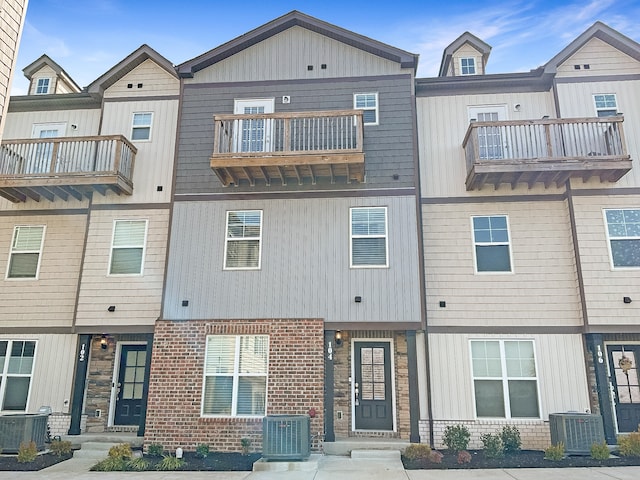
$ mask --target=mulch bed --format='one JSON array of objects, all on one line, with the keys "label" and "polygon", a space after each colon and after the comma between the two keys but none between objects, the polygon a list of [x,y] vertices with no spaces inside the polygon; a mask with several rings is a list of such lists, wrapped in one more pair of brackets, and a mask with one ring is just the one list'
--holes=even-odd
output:
[{"label": "mulch bed", "polygon": [[434,463],[426,459],[409,460],[403,457],[402,459],[405,469],[411,470],[416,469],[499,469],[522,468],[552,468],[575,467],[606,467],[629,466],[640,466],[640,457],[612,457],[603,461],[596,460],[588,456],[570,456],[558,461],[545,460],[543,451],[525,450],[515,454],[510,454],[500,458],[487,458],[481,450],[469,450],[472,458],[470,463],[457,464],[457,454],[442,450],[443,456],[441,463]]},{"label": "mulch bed", "polygon": [[0,455],[0,471],[38,471],[66,460],[72,458],[72,454],[60,456],[50,453],[45,453],[37,456],[33,462],[25,463],[18,463],[16,455]]},{"label": "mulch bed", "polygon": [[[253,468],[253,463],[262,457],[260,453],[244,454],[237,452],[210,452],[207,457],[203,458],[199,457],[193,452],[184,452],[183,457],[185,464],[179,471],[251,471]],[[155,457],[144,455],[145,459],[149,460],[151,464],[148,470],[155,471],[155,465],[162,460],[162,457]]]}]

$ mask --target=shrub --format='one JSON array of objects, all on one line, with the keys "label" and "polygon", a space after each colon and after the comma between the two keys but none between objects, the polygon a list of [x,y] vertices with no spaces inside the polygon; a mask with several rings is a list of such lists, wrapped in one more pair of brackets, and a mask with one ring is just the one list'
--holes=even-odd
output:
[{"label": "shrub", "polygon": [[608,446],[606,442],[596,443],[592,444],[590,451],[591,457],[595,459],[600,461],[605,460],[609,458],[610,454]]},{"label": "shrub", "polygon": [[460,464],[470,463],[472,459],[471,455],[467,450],[463,450],[458,452],[457,459],[457,463]]},{"label": "shrub", "polygon": [[561,441],[559,444],[549,446],[545,451],[545,454],[544,458],[550,460],[555,461],[559,461],[563,459],[565,455],[565,449],[564,445]]},{"label": "shrub", "polygon": [[127,463],[122,457],[116,457],[110,456],[105,459],[99,462],[89,469],[92,471],[101,471],[105,472],[112,471],[125,471]]},{"label": "shrub", "polygon": [[428,444],[424,444],[412,443],[405,449],[404,453],[404,457],[410,460],[425,459],[429,459],[432,452],[431,448]]},{"label": "shrub", "polygon": [[109,450],[108,456],[112,458],[119,458],[125,460],[130,460],[133,456],[132,450],[130,444],[126,443],[121,444],[112,446]]},{"label": "shrub", "polygon": [[170,471],[177,470],[182,467],[186,463],[183,459],[170,455],[166,455],[156,466],[156,470],[166,471]]},{"label": "shrub", "polygon": [[70,454],[72,450],[72,444],[70,441],[54,440],[51,443],[49,448],[51,452],[59,457]]},{"label": "shrub", "polygon": [[149,469],[150,463],[147,459],[141,457],[139,458],[133,458],[126,463],[127,469],[135,471],[144,471]]},{"label": "shrub", "polygon": [[504,426],[500,434],[505,454],[520,452],[521,448],[522,442],[521,443],[520,433],[517,427],[516,426]]},{"label": "shrub", "polygon": [[246,455],[247,454],[249,453],[249,449],[251,444],[251,439],[247,438],[242,438],[240,442],[241,443],[242,453]]},{"label": "shrub", "polygon": [[22,442],[19,447],[17,458],[18,463],[29,463],[33,462],[36,458],[38,453],[36,444],[33,440],[29,442]]},{"label": "shrub", "polygon": [[209,445],[207,444],[198,444],[196,448],[196,456],[200,458],[205,458],[209,455],[210,451]]},{"label": "shrub", "polygon": [[154,457],[158,457],[162,456],[164,449],[163,450],[163,445],[154,443],[155,444],[150,444],[147,449],[147,451],[148,455]]},{"label": "shrub", "polygon": [[454,426],[446,426],[443,438],[443,442],[449,450],[456,452],[467,450],[470,439],[470,433],[467,427],[463,425],[456,425]]},{"label": "shrub", "polygon": [[619,452],[621,456],[633,457],[640,457],[640,431],[618,436],[618,444]]},{"label": "shrub", "polygon": [[505,451],[503,442],[501,436],[498,434],[492,434],[489,433],[481,435],[481,440],[483,444],[484,450],[484,455],[488,458],[498,458],[503,457]]},{"label": "shrub", "polygon": [[442,463],[443,458],[444,456],[441,452],[433,450],[429,455],[429,461],[433,463],[438,464]]}]

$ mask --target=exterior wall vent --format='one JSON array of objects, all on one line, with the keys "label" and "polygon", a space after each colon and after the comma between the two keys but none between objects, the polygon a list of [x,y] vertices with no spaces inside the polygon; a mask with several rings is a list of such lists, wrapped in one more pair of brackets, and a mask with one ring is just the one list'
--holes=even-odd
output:
[{"label": "exterior wall vent", "polygon": [[595,443],[601,443],[605,441],[602,417],[600,415],[575,413],[558,413],[549,415],[550,431],[552,444],[556,445],[561,442],[565,445],[565,454],[582,455],[590,455],[591,446]]},{"label": "exterior wall vent", "polygon": [[266,460],[302,460],[307,459],[310,455],[310,419],[309,415],[269,415],[264,418],[263,425],[263,448],[262,457]]}]

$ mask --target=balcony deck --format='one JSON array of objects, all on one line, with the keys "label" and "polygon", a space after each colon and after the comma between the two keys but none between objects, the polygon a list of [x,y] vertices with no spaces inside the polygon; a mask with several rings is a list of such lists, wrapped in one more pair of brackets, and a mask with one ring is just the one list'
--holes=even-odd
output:
[{"label": "balcony deck", "polygon": [[120,135],[110,136],[67,137],[35,139],[3,140],[0,149],[0,195],[14,203],[30,200],[39,201],[43,198],[53,201],[58,197],[66,201],[71,197],[80,200],[95,190],[105,196],[109,190],[119,195],[131,195],[133,191],[132,175],[137,149],[124,137]]},{"label": "balcony deck", "polygon": [[365,171],[363,144],[363,115],[361,110],[342,110],[338,111],[317,111],[313,112],[235,115],[215,115],[214,120],[214,149],[209,164],[224,186],[246,184],[254,186],[258,183],[270,186],[274,181],[281,186],[290,181],[315,184],[319,178],[327,178],[331,183],[342,182],[363,182]]},{"label": "balcony deck", "polygon": [[627,152],[622,122],[623,116],[600,118],[550,119],[518,121],[471,122],[463,142],[467,167],[466,190],[481,190],[486,185],[492,185],[497,189],[500,184],[510,184],[514,189],[519,184],[527,184],[530,189],[538,182],[542,182],[547,189],[554,183],[561,187],[569,178],[582,178],[585,182],[596,176],[603,182],[615,182],[632,169],[632,161]]}]

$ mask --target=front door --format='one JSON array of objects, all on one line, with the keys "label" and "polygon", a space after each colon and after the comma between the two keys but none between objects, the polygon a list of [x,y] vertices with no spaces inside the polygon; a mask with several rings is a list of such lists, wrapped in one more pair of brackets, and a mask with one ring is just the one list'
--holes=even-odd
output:
[{"label": "front door", "polygon": [[390,343],[378,341],[355,341],[354,346],[354,359],[355,379],[354,388],[355,430],[393,430],[393,419],[392,396]]},{"label": "front door", "polygon": [[640,423],[640,380],[637,360],[640,360],[640,345],[607,345],[610,380],[613,387],[615,410],[618,428],[618,432],[622,433],[638,431]]},{"label": "front door", "polygon": [[[33,145],[27,159],[24,173],[49,173],[51,170],[51,164],[53,149],[53,143],[38,143]],[[47,138],[54,138],[64,136],[66,128],[66,123],[50,123],[46,124],[34,124],[32,131],[32,138],[46,139]]]},{"label": "front door", "polygon": [[[273,121],[270,119],[256,118],[245,120],[239,120],[234,131],[234,144],[235,152],[263,152],[272,151],[272,127]],[[234,113],[242,115],[256,115],[274,113],[274,99],[257,99],[255,100],[235,100]]]},{"label": "front door", "polygon": [[121,345],[120,363],[118,375],[116,404],[114,420],[114,425],[139,425],[142,411],[142,405],[146,360],[146,345]]}]

